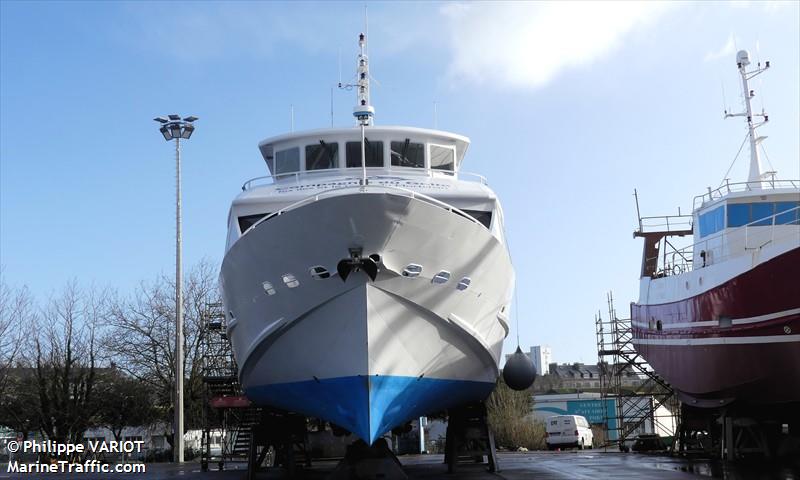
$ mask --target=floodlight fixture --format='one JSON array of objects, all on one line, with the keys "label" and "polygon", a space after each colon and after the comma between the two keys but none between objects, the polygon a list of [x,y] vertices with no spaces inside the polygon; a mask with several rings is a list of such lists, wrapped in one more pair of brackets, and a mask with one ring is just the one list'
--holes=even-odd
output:
[{"label": "floodlight fixture", "polygon": [[183,128],[181,136],[181,138],[185,139],[189,139],[191,136],[195,128],[192,124],[185,124]]},{"label": "floodlight fixture", "polygon": [[181,136],[181,124],[177,122],[173,122],[168,125],[171,132],[172,137],[175,138],[180,138]]},{"label": "floodlight fixture", "polygon": [[168,114],[169,120],[176,121],[181,119],[180,115],[174,114]]},{"label": "floodlight fixture", "polygon": [[165,140],[168,141],[172,139],[173,138],[172,134],[170,130],[167,126],[162,126],[159,130],[162,134],[163,135]]},{"label": "floodlight fixture", "polygon": [[163,124],[168,122],[169,121],[165,118],[161,116],[155,118],[152,120],[159,122]]},{"label": "floodlight fixture", "polygon": [[193,122],[199,119],[198,118],[198,117],[192,115],[192,116],[185,117],[183,120],[187,122]]}]

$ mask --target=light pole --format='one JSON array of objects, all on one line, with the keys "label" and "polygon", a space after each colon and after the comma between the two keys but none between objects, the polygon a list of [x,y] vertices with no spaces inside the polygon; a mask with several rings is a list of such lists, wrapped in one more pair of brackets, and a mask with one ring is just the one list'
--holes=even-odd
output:
[{"label": "light pole", "polygon": [[173,432],[174,462],[179,463],[184,463],[184,455],[183,428],[184,424],[183,409],[183,320],[182,269],[182,228],[181,205],[181,179],[180,140],[190,138],[195,128],[193,124],[199,117],[189,116],[182,119],[179,115],[171,114],[166,118],[157,116],[154,120],[161,125],[159,130],[166,141],[175,140],[176,176],[176,293],[175,304],[176,318],[175,363],[174,428]]}]

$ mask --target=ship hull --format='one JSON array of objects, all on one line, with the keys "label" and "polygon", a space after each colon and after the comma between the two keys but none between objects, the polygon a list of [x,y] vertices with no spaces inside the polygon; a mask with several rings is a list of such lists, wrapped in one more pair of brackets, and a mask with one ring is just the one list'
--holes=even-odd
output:
[{"label": "ship hull", "polygon": [[634,342],[637,350],[660,375],[676,389],[686,403],[701,406],[713,407],[735,402],[753,404],[768,404],[800,402],[800,257],[800,248],[794,247],[702,293],[678,301],[653,305],[631,304],[631,314]]},{"label": "ship hull", "polygon": [[[371,443],[388,430],[412,418],[487,397],[495,386],[500,349],[509,329],[501,311],[506,309],[513,289],[513,270],[505,247],[485,227],[439,205],[405,195],[354,189],[286,211],[261,223],[238,240],[226,254],[221,273],[223,295],[229,318],[229,332],[239,367],[240,380],[248,397],[255,402],[328,420]],[[354,245],[362,249],[363,255],[380,254],[379,274],[373,282],[363,271],[352,272],[344,282],[336,273],[336,265]],[[422,266],[422,272],[415,278],[403,275],[403,270],[412,263]],[[312,278],[308,270],[323,265],[331,275],[327,278]],[[435,284],[431,278],[441,270],[450,273],[449,281]],[[290,272],[298,284],[290,288],[282,279]],[[466,277],[471,279],[467,288],[459,290],[457,282]],[[274,292],[271,296],[262,285],[267,280]]]}]

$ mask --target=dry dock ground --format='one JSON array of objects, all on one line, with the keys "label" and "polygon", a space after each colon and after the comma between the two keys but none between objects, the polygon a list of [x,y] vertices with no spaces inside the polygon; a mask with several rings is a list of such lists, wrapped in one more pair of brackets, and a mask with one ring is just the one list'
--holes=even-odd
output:
[{"label": "dry dock ground", "polygon": [[[432,480],[483,480],[497,479],[515,480],[522,479],[531,480],[581,479],[593,480],[616,479],[683,479],[722,478],[728,480],[772,479],[791,480],[800,479],[800,459],[793,462],[779,464],[774,462],[726,463],[627,453],[595,451],[579,452],[543,452],[499,453],[501,472],[488,474],[484,465],[472,464],[461,464],[456,474],[447,474],[442,455],[406,456],[400,458],[409,479]],[[126,478],[199,480],[246,480],[245,470],[234,470],[201,472],[197,463],[187,463],[182,467],[166,464],[148,464],[146,474],[37,474],[7,473],[6,465],[2,465],[0,479],[11,478],[19,479],[24,478],[70,478],[88,480],[109,480]],[[312,468],[305,471],[303,477],[312,480],[323,480],[334,466],[334,462],[319,462]],[[257,479],[269,480],[286,478],[280,470],[258,473]]]}]

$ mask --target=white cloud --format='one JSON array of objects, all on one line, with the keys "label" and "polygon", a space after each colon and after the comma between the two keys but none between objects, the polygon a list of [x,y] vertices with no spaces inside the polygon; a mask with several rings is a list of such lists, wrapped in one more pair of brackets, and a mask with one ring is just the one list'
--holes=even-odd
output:
[{"label": "white cloud", "polygon": [[636,29],[648,25],[663,14],[672,4],[666,2],[554,2],[462,4],[448,4],[441,9],[448,24],[453,58],[449,67],[449,75],[454,80],[467,80],[475,83],[528,88],[544,86],[564,70],[597,62],[622,45],[626,36]]},{"label": "white cloud", "polygon": [[706,62],[711,61],[725,57],[730,57],[732,58],[735,51],[735,39],[733,34],[731,33],[728,38],[724,46],[722,46],[719,50],[707,53],[704,59]]}]

